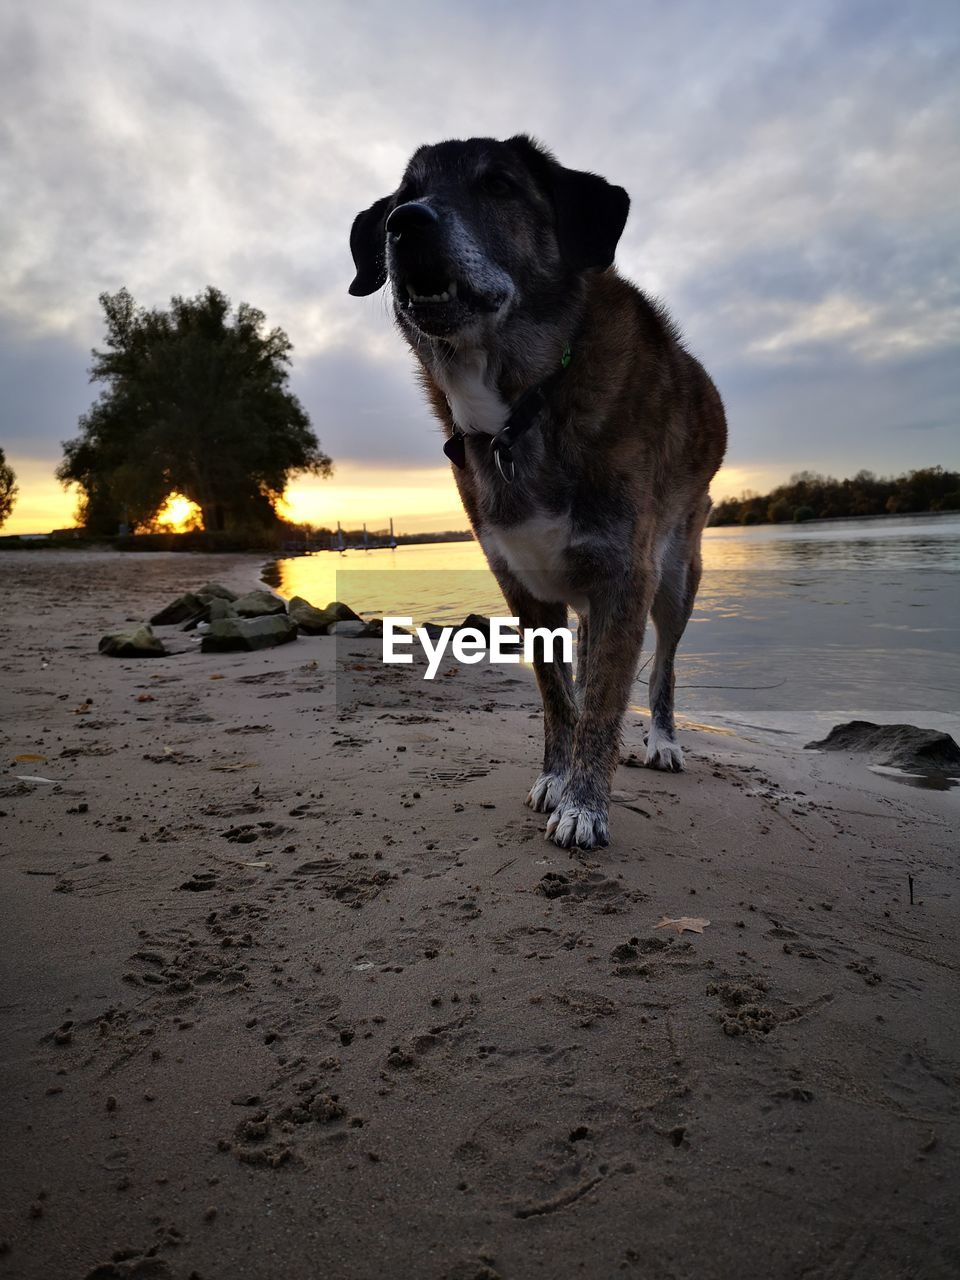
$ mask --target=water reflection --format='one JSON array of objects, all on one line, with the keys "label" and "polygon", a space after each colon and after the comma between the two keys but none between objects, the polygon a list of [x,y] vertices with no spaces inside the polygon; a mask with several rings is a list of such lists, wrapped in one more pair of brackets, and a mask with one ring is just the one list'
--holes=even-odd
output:
[{"label": "water reflection", "polygon": [[[720,718],[807,737],[841,719],[900,719],[960,732],[960,634],[960,517],[944,516],[708,530],[704,540],[705,573],[696,608],[682,646],[677,675],[679,708],[709,724]],[[472,613],[507,615],[507,606],[477,544],[455,542],[341,554],[327,552],[280,561],[268,567],[265,578],[286,596],[301,595],[319,605],[340,598],[366,616],[387,614],[449,625]],[[647,672],[640,672],[636,697],[642,699]],[[645,647],[645,661],[654,643],[651,634]]]}]

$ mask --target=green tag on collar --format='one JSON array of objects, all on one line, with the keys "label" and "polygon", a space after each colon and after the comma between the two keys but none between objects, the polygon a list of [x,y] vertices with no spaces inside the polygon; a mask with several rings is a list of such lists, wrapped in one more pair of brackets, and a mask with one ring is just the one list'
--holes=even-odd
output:
[{"label": "green tag on collar", "polygon": [[568,368],[572,360],[572,352],[570,347],[568,344],[564,349],[561,359],[561,368],[564,369]]}]

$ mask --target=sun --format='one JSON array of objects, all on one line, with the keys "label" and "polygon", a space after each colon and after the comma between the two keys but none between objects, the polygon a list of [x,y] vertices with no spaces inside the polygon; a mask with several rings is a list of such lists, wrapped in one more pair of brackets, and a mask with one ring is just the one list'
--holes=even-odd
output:
[{"label": "sun", "polygon": [[185,532],[196,527],[200,524],[202,514],[198,505],[182,494],[174,492],[168,496],[154,518],[154,523],[157,527],[170,532]]}]

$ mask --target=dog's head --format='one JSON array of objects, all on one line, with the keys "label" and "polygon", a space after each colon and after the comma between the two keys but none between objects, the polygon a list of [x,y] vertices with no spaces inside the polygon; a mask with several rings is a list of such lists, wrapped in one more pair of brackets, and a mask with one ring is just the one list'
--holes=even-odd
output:
[{"label": "dog's head", "polygon": [[524,135],[503,142],[481,138],[422,147],[413,155],[398,189],[356,216],[349,241],[357,271],[349,292],[357,297],[372,294],[390,280],[398,320],[406,331],[454,340],[494,328],[520,302],[529,311],[551,307],[579,273],[610,267],[627,217],[630,199],[624,190],[591,173],[564,168],[550,153]]}]

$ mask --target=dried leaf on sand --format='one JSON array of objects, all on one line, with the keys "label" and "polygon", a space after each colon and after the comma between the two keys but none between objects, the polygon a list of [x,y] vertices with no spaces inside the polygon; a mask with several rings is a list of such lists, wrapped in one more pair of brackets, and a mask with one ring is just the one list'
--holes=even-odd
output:
[{"label": "dried leaf on sand", "polygon": [[711,923],[708,919],[696,917],[682,917],[674,919],[663,916],[659,922],[653,928],[660,929],[668,929],[675,928],[678,934],[688,931],[703,934],[704,928]]}]

